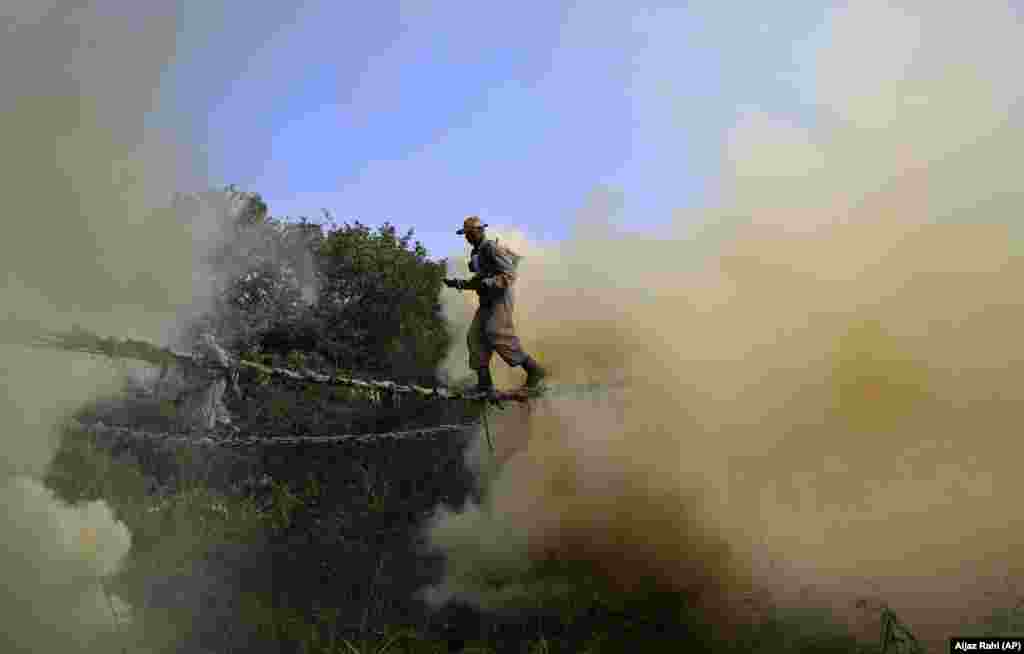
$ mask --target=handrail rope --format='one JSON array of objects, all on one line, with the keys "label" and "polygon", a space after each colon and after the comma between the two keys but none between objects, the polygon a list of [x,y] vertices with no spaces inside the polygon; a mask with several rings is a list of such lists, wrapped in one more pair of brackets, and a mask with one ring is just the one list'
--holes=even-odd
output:
[{"label": "handrail rope", "polygon": [[[106,346],[102,347],[74,344],[75,335],[49,334],[45,336],[35,336],[33,340],[19,343],[23,345],[106,356],[114,358],[134,358],[156,364],[165,364],[172,360],[203,368],[232,372],[240,368],[249,368],[270,376],[292,381],[348,387],[371,393],[414,394],[424,398],[443,400],[479,401],[493,399],[492,395],[474,390],[460,391],[441,386],[430,388],[414,385],[404,385],[391,380],[371,380],[354,378],[338,375],[328,375],[310,370],[299,371],[288,368],[274,367],[243,359],[236,359],[228,366],[196,354],[181,352],[136,340],[118,341],[114,339],[97,339]],[[561,385],[550,388],[557,394],[607,389],[625,386],[621,381],[616,383]]]},{"label": "handrail rope", "polygon": [[93,423],[85,423],[75,420],[69,420],[64,425],[70,428],[100,436],[118,436],[139,440],[159,441],[172,444],[194,445],[235,449],[273,445],[293,446],[298,445],[338,445],[352,443],[367,443],[382,440],[405,440],[439,434],[473,430],[480,426],[477,422],[449,424],[432,427],[425,427],[393,432],[376,432],[364,434],[350,434],[327,436],[234,436],[212,438],[209,434],[194,434],[167,432],[153,432],[126,427],[110,426],[101,422]]}]

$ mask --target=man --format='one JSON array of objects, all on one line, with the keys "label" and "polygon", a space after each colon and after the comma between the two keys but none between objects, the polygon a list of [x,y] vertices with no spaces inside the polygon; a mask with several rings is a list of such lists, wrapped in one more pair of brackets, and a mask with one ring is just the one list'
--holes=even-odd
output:
[{"label": "man", "polygon": [[470,280],[444,279],[445,284],[452,288],[475,291],[479,298],[479,304],[467,336],[470,367],[476,371],[478,379],[477,391],[493,394],[494,388],[489,366],[494,351],[511,367],[522,366],[527,374],[525,388],[535,390],[547,374],[533,358],[524,352],[515,331],[513,319],[514,301],[514,286],[518,256],[495,240],[487,239],[485,233],[486,224],[482,224],[478,216],[469,216],[464,220],[463,227],[455,233],[463,235],[473,248],[469,268],[475,274]]},{"label": "man", "polygon": [[178,414],[178,426],[186,431],[196,430],[203,431],[213,430],[218,425],[232,429],[231,415],[224,402],[225,391],[230,387],[237,397],[241,397],[237,372],[227,351],[218,344],[212,332],[206,331],[200,334],[194,348],[196,360],[174,360],[175,374],[171,377],[170,363],[166,361],[162,368],[158,385],[159,396],[171,395]]}]

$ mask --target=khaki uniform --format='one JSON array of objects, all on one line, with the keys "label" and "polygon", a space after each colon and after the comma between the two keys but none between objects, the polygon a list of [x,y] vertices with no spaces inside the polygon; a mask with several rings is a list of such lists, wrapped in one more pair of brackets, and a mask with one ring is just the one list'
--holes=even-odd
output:
[{"label": "khaki uniform", "polygon": [[158,383],[158,397],[171,396],[177,409],[178,428],[184,431],[206,431],[214,429],[218,424],[231,425],[231,417],[223,399],[230,379],[235,393],[239,393],[236,377],[222,368],[208,368],[201,363],[208,362],[224,367],[232,365],[230,357],[211,335],[203,335],[195,348],[196,354],[200,360],[196,362],[176,361],[173,365],[175,370],[173,376],[170,364],[165,364]]},{"label": "khaki uniform", "polygon": [[467,342],[469,353],[469,367],[475,370],[488,367],[495,351],[510,366],[521,366],[527,357],[515,332],[514,319],[514,285],[519,257],[509,249],[488,238],[473,249],[470,270],[475,273],[473,280],[480,282],[480,288],[476,290],[480,303],[467,334]]}]

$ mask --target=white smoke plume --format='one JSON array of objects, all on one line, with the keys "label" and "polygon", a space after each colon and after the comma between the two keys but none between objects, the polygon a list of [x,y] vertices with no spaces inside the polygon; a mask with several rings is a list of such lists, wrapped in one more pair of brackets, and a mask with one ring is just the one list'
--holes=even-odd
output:
[{"label": "white smoke plume", "polygon": [[[205,329],[207,320],[221,311],[218,299],[223,297],[233,281],[248,275],[261,275],[269,271],[281,274],[283,283],[297,287],[301,303],[310,304],[317,298],[318,284],[314,255],[310,247],[311,232],[304,232],[297,226],[269,220],[268,207],[257,193],[241,191],[233,187],[223,189],[176,195],[168,210],[169,216],[185,225],[192,237],[193,292],[189,305],[179,310],[174,332],[167,335],[169,342],[188,349],[195,340],[197,333]],[[216,330],[226,342],[235,336],[228,324]]]},{"label": "white smoke plume", "polygon": [[[694,229],[693,212],[680,212],[678,224],[646,235],[621,230],[585,215],[572,239],[557,248],[533,249],[525,239],[516,317],[523,344],[554,371],[554,383],[629,378],[629,392],[604,401],[549,399],[532,411],[495,413],[491,423],[503,467],[488,478],[485,505],[442,511],[430,531],[433,543],[449,557],[448,575],[433,598],[461,597],[494,608],[537,590],[519,587],[503,593],[478,581],[484,572],[528,569],[547,553],[592,563],[623,584],[652,572],[676,587],[704,588],[710,603],[761,586],[780,604],[829,604],[842,613],[871,585],[920,636],[935,644],[993,608],[986,581],[1022,568],[1018,421],[1024,365],[1019,335],[1024,325],[1020,223],[1021,77],[1013,70],[1024,55],[1024,31],[1017,10],[1005,3],[856,3],[833,11],[809,41],[815,80],[805,89],[816,105],[815,121],[750,111],[734,126],[723,146],[726,162],[721,203]],[[463,331],[471,311],[446,295],[444,301],[455,332]],[[464,350],[457,350],[447,365],[463,366]]]},{"label": "white smoke plume", "polygon": [[[175,54],[181,18],[177,4],[40,1],[4,2],[0,14],[0,162],[4,178],[3,207],[5,231],[0,246],[3,275],[0,299],[8,318],[62,331],[76,324],[98,333],[166,343],[203,289],[193,277],[194,264],[210,246],[186,217],[170,217],[163,210],[180,187],[189,145],[176,134],[156,131],[148,118],[168,103],[160,82]],[[103,503],[69,507],[47,492],[40,481],[55,453],[61,420],[84,402],[115,391],[120,380],[107,362],[63,353],[28,350],[2,346],[4,392],[0,401],[0,561],[0,608],[4,615],[0,650],[26,652],[84,651],[92,643],[109,651],[115,598],[103,595],[101,581],[115,571],[132,544],[130,534]],[[190,179],[204,177],[192,169]]]}]

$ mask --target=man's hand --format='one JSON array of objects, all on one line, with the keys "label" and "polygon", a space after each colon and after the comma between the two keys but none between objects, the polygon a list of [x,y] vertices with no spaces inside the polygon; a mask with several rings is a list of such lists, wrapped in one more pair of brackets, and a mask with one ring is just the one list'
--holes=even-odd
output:
[{"label": "man's hand", "polygon": [[482,288],[482,279],[477,278],[467,280],[459,279],[445,279],[443,280],[446,286],[460,290],[476,290]]}]

